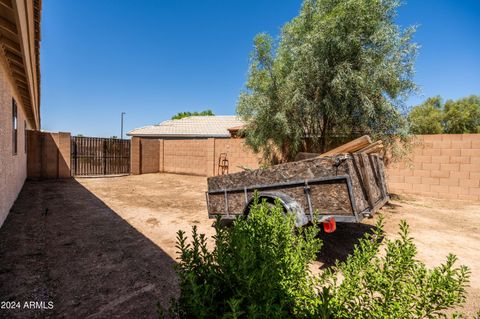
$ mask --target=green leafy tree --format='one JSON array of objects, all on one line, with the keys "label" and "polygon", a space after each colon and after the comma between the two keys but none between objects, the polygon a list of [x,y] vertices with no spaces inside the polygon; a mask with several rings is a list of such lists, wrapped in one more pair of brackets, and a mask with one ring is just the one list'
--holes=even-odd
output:
[{"label": "green leafy tree", "polygon": [[412,109],[407,117],[410,125],[410,129],[413,134],[439,134],[443,133],[450,134],[480,133],[480,96],[474,95],[456,100],[449,100],[444,104],[439,96],[427,99],[426,101]]},{"label": "green leafy tree", "polygon": [[428,98],[426,101],[419,105],[414,107],[409,113],[408,118],[410,125],[410,129],[413,134],[442,134],[444,130],[443,119],[444,121],[443,104],[441,97],[437,96],[436,97]]},{"label": "green leafy tree", "polygon": [[343,262],[339,262],[319,275],[313,275],[309,269],[310,263],[315,260],[316,253],[321,247],[321,242],[317,237],[319,227],[295,228],[294,217],[284,211],[278,203],[274,206],[265,202],[255,201],[248,218],[238,218],[230,228],[222,228],[216,223],[215,247],[212,252],[207,246],[207,238],[194,227],[192,239],[188,239],[182,231],[178,232],[177,245],[180,262],[177,267],[180,284],[180,298],[172,303],[170,317],[183,318],[377,318],[446,318],[445,311],[464,303],[470,273],[466,266],[455,267],[456,257],[449,254],[446,262],[440,266],[429,269],[416,258],[417,250],[405,221],[401,222],[398,239],[385,239],[381,217],[373,233],[367,233],[355,247],[354,252]]},{"label": "green leafy tree", "polygon": [[472,133],[480,133],[480,96],[476,96],[472,95],[455,101],[449,100],[445,103],[444,110],[445,115],[444,119],[445,125],[445,133],[453,134]]},{"label": "green leafy tree", "polygon": [[404,98],[416,88],[412,80],[417,46],[411,40],[414,31],[413,27],[402,30],[394,21],[399,1],[395,0],[305,0],[298,16],[284,26],[278,43],[266,34],[260,34],[255,37],[246,89],[239,97],[237,112],[248,123],[246,129],[246,142],[256,152],[261,152],[266,160],[273,160],[276,151],[280,153],[283,160],[292,159],[298,151],[324,152],[330,143],[350,139],[367,133],[376,138],[383,138],[386,143],[390,142],[392,134],[406,136],[408,132],[405,118],[401,114]]},{"label": "green leafy tree", "polygon": [[173,116],[172,117],[171,119],[174,120],[182,119],[183,118],[193,116],[213,116],[215,115],[212,110],[208,109],[200,112],[180,112]]}]

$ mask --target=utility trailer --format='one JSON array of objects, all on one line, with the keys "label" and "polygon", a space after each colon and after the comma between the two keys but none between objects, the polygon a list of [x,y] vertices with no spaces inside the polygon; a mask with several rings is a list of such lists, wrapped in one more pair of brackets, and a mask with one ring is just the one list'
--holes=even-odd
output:
[{"label": "utility trailer", "polygon": [[254,199],[254,194],[257,190],[260,199],[272,203],[278,199],[286,212],[294,213],[296,226],[300,227],[313,220],[314,216],[318,218],[317,222],[323,223],[325,230],[335,231],[335,222],[359,222],[366,217],[370,217],[389,200],[385,177],[383,159],[377,154],[361,152],[352,153],[329,156],[308,158],[303,160],[276,165],[269,168],[244,171],[237,173],[217,176],[208,178],[208,189],[206,196],[209,217],[214,218],[219,215],[224,219],[232,219],[240,215],[248,215],[249,209]]}]

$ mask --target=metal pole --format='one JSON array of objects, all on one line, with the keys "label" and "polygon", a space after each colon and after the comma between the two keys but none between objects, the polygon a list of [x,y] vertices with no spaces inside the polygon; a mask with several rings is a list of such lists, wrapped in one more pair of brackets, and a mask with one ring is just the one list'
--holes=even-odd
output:
[{"label": "metal pole", "polygon": [[127,113],[123,112],[121,114],[121,139],[123,139],[123,128],[124,114],[125,114]]}]

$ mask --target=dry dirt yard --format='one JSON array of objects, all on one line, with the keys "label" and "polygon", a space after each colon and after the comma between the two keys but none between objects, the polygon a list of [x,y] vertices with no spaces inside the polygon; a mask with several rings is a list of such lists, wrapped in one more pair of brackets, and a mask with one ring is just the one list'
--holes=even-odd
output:
[{"label": "dry dirt yard", "polygon": [[[107,178],[90,178],[55,181],[27,182],[5,223],[0,230],[0,301],[53,301],[55,308],[47,310],[18,309],[9,311],[0,308],[0,317],[17,318],[31,317],[44,318],[71,317],[92,318],[156,318],[156,304],[167,307],[171,298],[179,292],[173,266],[176,258],[175,237],[178,229],[184,229],[189,233],[192,226],[197,225],[200,232],[213,235],[212,220],[207,219],[205,200],[206,181],[205,177],[167,174],[145,174],[147,175]],[[386,229],[388,236],[395,236],[400,219],[408,220],[419,251],[419,258],[431,266],[441,264],[449,252],[456,253],[461,263],[468,265],[472,271],[471,286],[465,311],[471,315],[480,307],[480,203],[433,200],[417,197],[404,197],[394,200],[381,211],[386,216]],[[375,223],[375,218],[361,224],[339,225],[336,233],[322,236],[325,246],[318,258],[318,267],[323,268],[332,264],[336,258],[344,259],[351,251],[357,239]]]}]

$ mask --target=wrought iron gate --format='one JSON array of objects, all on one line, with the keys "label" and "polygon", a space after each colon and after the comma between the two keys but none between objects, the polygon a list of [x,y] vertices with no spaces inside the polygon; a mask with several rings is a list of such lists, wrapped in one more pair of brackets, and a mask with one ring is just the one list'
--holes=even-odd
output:
[{"label": "wrought iron gate", "polygon": [[71,172],[73,176],[113,175],[118,174],[126,174],[130,173],[130,140],[107,138],[83,137],[73,136],[71,139]]}]

